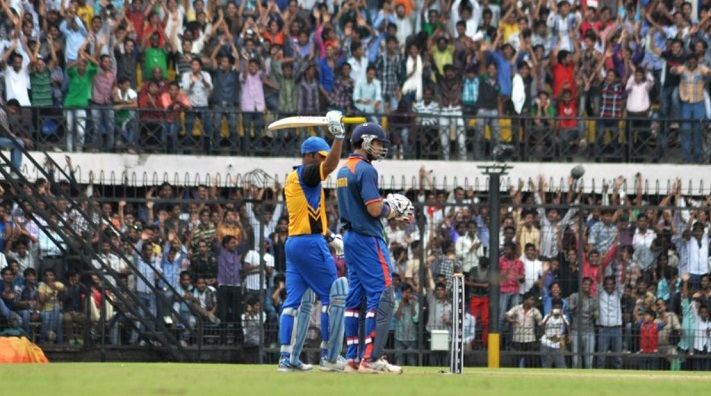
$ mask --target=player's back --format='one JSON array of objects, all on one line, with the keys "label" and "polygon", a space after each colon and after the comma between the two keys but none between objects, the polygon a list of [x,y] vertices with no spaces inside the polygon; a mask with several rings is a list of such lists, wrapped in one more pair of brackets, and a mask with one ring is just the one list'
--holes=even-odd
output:
[{"label": "player's back", "polygon": [[376,169],[362,156],[353,153],[348,159],[343,167],[339,169],[337,176],[337,192],[340,220],[347,229],[362,234],[382,238],[383,234],[381,220],[370,215],[367,209],[367,204],[381,199],[377,185],[378,175]]},{"label": "player's back", "polygon": [[325,199],[320,180],[321,169],[319,165],[308,165],[297,167],[288,175],[285,182],[284,191],[285,198],[289,219],[289,223],[288,236],[320,234],[325,234],[327,227],[327,222],[325,212]]}]

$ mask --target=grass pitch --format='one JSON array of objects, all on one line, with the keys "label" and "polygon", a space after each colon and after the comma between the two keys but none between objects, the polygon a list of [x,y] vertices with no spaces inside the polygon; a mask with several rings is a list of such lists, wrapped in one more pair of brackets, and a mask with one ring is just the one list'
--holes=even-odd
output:
[{"label": "grass pitch", "polygon": [[307,373],[276,373],[276,366],[222,365],[200,364],[116,363],[59,363],[31,365],[3,365],[0,369],[0,388],[4,395],[48,395],[53,396],[98,394],[103,396],[120,395],[140,396],[149,395],[255,395],[262,396],[285,395],[343,396],[350,395],[419,395],[428,396],[473,394],[502,396],[506,395],[545,396],[609,395],[706,394],[711,384],[711,376],[706,373],[682,373],[660,372],[505,369],[491,370],[479,368],[469,368],[460,376],[440,374],[438,368],[406,368],[404,375],[352,375],[315,372]]}]

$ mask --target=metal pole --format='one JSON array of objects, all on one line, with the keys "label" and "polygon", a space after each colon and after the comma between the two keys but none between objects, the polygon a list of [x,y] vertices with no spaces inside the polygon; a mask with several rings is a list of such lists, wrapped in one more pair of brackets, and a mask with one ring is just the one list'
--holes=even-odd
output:
[{"label": "metal pole", "polygon": [[502,175],[506,175],[511,166],[500,164],[479,166],[485,175],[489,176],[489,214],[490,218],[489,227],[489,267],[488,271],[489,281],[489,309],[490,315],[488,341],[488,368],[498,368],[500,365],[500,335],[499,288],[499,282],[500,278],[499,269],[499,238],[500,216],[500,179]]},{"label": "metal pole", "polygon": [[578,216],[579,220],[578,231],[578,242],[577,246],[578,254],[578,304],[576,316],[575,321],[576,319],[577,341],[578,349],[577,354],[578,360],[581,367],[579,368],[584,368],[583,343],[582,325],[583,309],[583,298],[586,298],[582,292],[582,284],[584,276],[584,249],[583,245],[584,237],[584,228],[585,220],[582,203],[578,202]]},{"label": "metal pole", "polygon": [[102,282],[100,290],[101,294],[100,327],[100,358],[101,362],[106,362],[106,350],[105,346],[106,326],[106,297],[105,288],[103,282]]},{"label": "metal pole", "polygon": [[264,259],[264,256],[266,252],[264,248],[264,220],[263,216],[265,203],[262,201],[258,215],[260,220],[259,229],[259,235],[257,239],[259,244],[258,253],[259,251],[260,261],[259,285],[260,291],[259,295],[260,303],[260,312],[257,312],[260,330],[259,335],[259,345],[258,352],[259,354],[258,363],[263,365],[263,356],[265,351],[264,344],[264,330],[265,322],[262,321],[262,316],[264,312],[264,303],[266,290],[262,288],[265,282],[266,268],[266,263]]}]

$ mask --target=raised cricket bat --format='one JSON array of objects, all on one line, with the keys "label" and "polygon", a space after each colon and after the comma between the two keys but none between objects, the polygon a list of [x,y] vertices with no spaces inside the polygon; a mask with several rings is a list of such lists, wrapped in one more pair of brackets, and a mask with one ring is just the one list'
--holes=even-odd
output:
[{"label": "raised cricket bat", "polygon": [[[270,130],[315,126],[324,126],[328,125],[327,118],[324,116],[291,116],[272,122],[267,129]],[[364,123],[368,120],[364,117],[343,117],[341,121],[345,124],[357,124]]]}]

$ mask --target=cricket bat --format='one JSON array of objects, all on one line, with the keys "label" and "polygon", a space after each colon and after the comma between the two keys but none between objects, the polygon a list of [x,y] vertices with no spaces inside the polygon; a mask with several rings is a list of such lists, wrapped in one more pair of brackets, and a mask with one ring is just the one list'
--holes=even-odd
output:
[{"label": "cricket bat", "polygon": [[[273,122],[268,126],[268,130],[274,130],[290,128],[294,128],[314,126],[324,126],[328,125],[327,118],[324,116],[291,116]],[[341,121],[345,124],[357,124],[364,123],[368,120],[364,117],[343,117]]]}]

